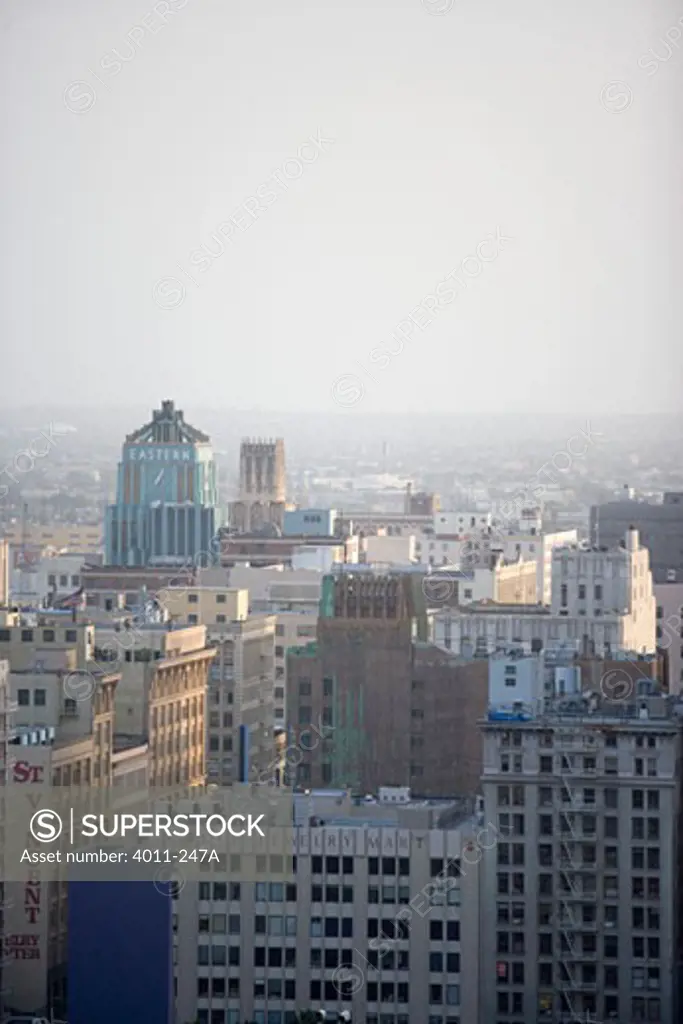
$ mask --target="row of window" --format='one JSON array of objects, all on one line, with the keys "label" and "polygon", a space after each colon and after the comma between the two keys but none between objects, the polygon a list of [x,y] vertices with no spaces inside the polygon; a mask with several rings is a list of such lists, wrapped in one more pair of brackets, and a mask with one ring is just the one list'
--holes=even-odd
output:
[{"label": "row of window", "polygon": [[[50,628],[45,628],[41,630],[42,638],[42,642],[50,643],[57,641],[57,630]],[[65,629],[63,640],[66,643],[77,643],[78,633],[77,629]],[[36,630],[29,628],[25,628],[21,630],[21,642],[34,642],[34,637]],[[12,630],[7,628],[2,628],[0,631],[0,643],[7,643],[11,642]]]},{"label": "row of window", "polygon": [[[657,908],[631,907],[631,925],[633,930],[652,931],[660,931],[660,913]],[[525,904],[521,902],[497,902],[497,923],[520,926],[526,922]],[[538,908],[538,924],[540,928],[553,926],[554,921],[554,906],[549,903],[541,903]],[[603,908],[605,926],[617,928],[619,921],[618,906],[607,904]],[[596,907],[590,903],[578,909],[584,924],[596,921]],[[596,882],[593,876],[585,876],[583,892],[590,896],[596,894]],[[584,936],[585,941],[594,936]],[[590,882],[591,886],[586,887],[586,882]]]},{"label": "row of window", "polygon": [[[597,806],[596,792],[595,788],[587,787],[578,790],[573,803],[564,790],[554,790],[549,786],[539,786],[538,791],[538,802],[540,807],[554,807],[554,797],[561,800],[568,805],[567,811],[580,804],[586,807]],[[524,785],[498,785],[497,790],[497,801],[500,806],[524,807],[526,796]],[[631,801],[632,809],[644,809],[646,804],[648,810],[659,810],[659,791],[655,789],[637,789],[631,790]],[[602,791],[604,807],[610,809],[618,809],[619,789],[607,787]]]},{"label": "row of window", "polygon": [[43,687],[32,690],[22,688],[17,690],[17,704],[24,707],[31,705],[31,695],[33,695],[33,706],[40,707],[46,706],[46,691]]},{"label": "row of window", "polygon": [[[400,1003],[407,1004],[410,1000],[409,984],[405,982],[376,982],[368,981],[366,988],[366,998],[368,1003]],[[297,999],[295,979],[276,978],[269,979],[256,979],[253,983],[253,995],[255,999],[276,999],[293,1000]],[[240,998],[240,978],[197,978],[197,994],[199,998]],[[456,984],[429,984],[429,1004],[435,1006],[443,1005],[460,1006],[460,986]],[[340,996],[339,987],[333,982],[323,982],[314,978],[309,984],[310,999],[315,1003],[321,1000],[338,1002]]]},{"label": "row of window", "polygon": [[160,705],[151,709],[151,728],[160,728],[193,718],[204,713],[204,703],[202,698],[193,697]]},{"label": "row of window", "polygon": [[[631,897],[637,899],[660,900],[660,880],[656,877],[632,876],[631,881]],[[497,891],[499,895],[525,895],[525,875],[521,872],[508,873],[500,871],[497,875]],[[553,874],[538,874],[538,891],[541,896],[554,896],[558,888]],[[619,899],[619,881],[617,875],[604,875],[603,880],[603,896],[607,899]],[[565,892],[569,893],[574,892],[562,881],[559,890],[561,894]],[[584,890],[588,895],[591,891],[586,888],[584,879]],[[595,907],[583,908],[588,909],[595,913]]]},{"label": "row of window", "polygon": [[[604,734],[604,746],[608,749],[618,749],[620,745],[630,747],[634,745],[638,749],[657,749],[657,736],[646,736],[640,733],[635,735],[619,735],[615,733]],[[499,735],[499,747],[504,748],[522,748],[524,739],[529,735],[518,730],[506,730]],[[551,729],[540,733],[538,737],[538,745],[542,748],[552,748],[557,738]],[[594,735],[578,736],[579,742],[593,747],[597,746]],[[512,676],[516,674],[516,666],[506,667],[506,672]],[[566,742],[565,737],[561,737],[562,743]]]},{"label": "row of window", "polygon": [[[541,836],[555,836],[558,829],[560,833],[572,833],[572,837],[580,835],[584,837],[595,837],[597,833],[597,817],[585,814],[568,817],[566,813],[561,815],[557,827],[552,815],[539,815],[539,832]],[[658,817],[631,817],[631,836],[635,839],[646,839],[650,841],[658,841],[660,837],[660,823]],[[603,820],[604,838],[619,838],[619,819],[615,816],[605,816]],[[518,822],[513,821],[512,827],[504,823],[510,816],[506,814],[499,815],[500,828],[510,828],[507,834],[524,835],[523,822],[521,831],[517,830]],[[523,815],[514,815],[513,818],[523,818]]]},{"label": "row of window", "polygon": [[231,712],[222,712],[222,721],[220,712],[212,711],[209,716],[209,728],[213,729],[224,728],[233,728],[233,716]]},{"label": "row of window", "polygon": [[[296,629],[296,634],[298,638],[316,638],[316,624],[309,625],[299,625]],[[286,628],[284,624],[277,624],[275,632],[277,637],[284,637],[286,633]],[[276,646],[275,651],[276,657],[283,657],[285,653],[285,649],[281,646]]]},{"label": "row of window", "polygon": [[[598,864],[597,847],[592,844],[573,844],[575,851],[571,856],[566,856],[562,851],[554,853],[552,844],[539,844],[538,849],[538,862],[540,866],[549,867],[555,864],[568,867],[583,865],[594,865]],[[658,847],[650,848],[636,847],[631,850],[631,868],[637,870],[659,871],[661,867],[660,851]],[[497,865],[524,865],[524,846],[520,844],[512,844],[511,854],[507,844],[499,844]],[[619,865],[618,846],[605,846],[603,857],[604,866],[610,869],[617,869]]]},{"label": "row of window", "polygon": [[[637,1022],[648,1021],[654,1024],[661,1024],[661,1002],[659,998],[651,998],[633,997],[631,1001],[631,1015],[629,1021]],[[558,999],[558,1013],[564,1013],[563,1020],[597,1021],[595,996],[585,995],[581,1006],[573,1004],[565,1005]],[[619,1020],[619,998],[614,995],[606,995],[604,1001],[604,1006],[601,1019],[615,1021]],[[539,998],[538,1021],[549,1020],[552,1014],[552,997],[544,994]],[[504,1002],[499,998],[499,1013],[516,1013],[518,1019],[523,1010],[516,1009],[524,1004],[520,1002]],[[507,1018],[497,1017],[495,1024],[517,1024]],[[504,997],[507,993],[498,993],[499,997]],[[512,992],[511,997],[517,995]]]},{"label": "row of window", "polygon": [[[198,1009],[197,1014],[197,1024],[240,1024],[242,1018],[240,1009]],[[297,1024],[299,1019],[297,1011],[265,1010],[254,1009],[252,1016],[254,1024]],[[367,1014],[365,1018],[367,1024],[410,1024],[409,1016],[405,1014],[382,1013],[378,1014]],[[428,1024],[460,1024],[460,1018],[456,1016],[443,1016],[430,1014],[428,1018]],[[336,1002],[339,994],[329,997]]]},{"label": "row of window", "polygon": [[[272,947],[256,946],[253,951],[253,967],[283,968],[294,969],[297,964],[297,951],[295,947]],[[369,949],[365,958],[368,969],[387,971],[408,971],[410,967],[409,951]],[[216,965],[240,967],[241,948],[237,946],[213,945],[202,945],[198,946],[198,962],[200,966]],[[349,967],[353,966],[354,948],[343,949],[331,948],[325,949],[310,949],[310,968],[315,969],[334,969],[341,966]],[[429,972],[437,973],[459,974],[461,969],[460,953],[429,952]]]},{"label": "row of window", "polygon": [[[556,759],[551,755],[538,755],[538,775],[594,774],[598,773],[598,758],[593,755],[584,755],[581,759],[576,755],[561,754]],[[635,757],[632,762],[633,774],[639,777],[658,777],[657,759],[653,757]],[[523,755],[500,753],[499,758],[500,772],[505,773],[523,774],[524,768]],[[619,775],[619,762],[617,756],[605,756],[603,760],[603,774],[608,775]]]},{"label": "row of window", "polygon": [[[655,936],[633,936],[631,942],[633,959],[659,960],[660,956],[660,939]],[[497,936],[497,953],[522,956],[526,953],[524,932],[516,932],[498,931]],[[538,956],[557,956],[563,957],[570,952],[569,948],[563,938],[558,935],[553,945],[553,934],[540,933],[538,937]],[[619,943],[617,936],[610,935],[603,938],[604,956],[608,958],[618,958]],[[581,938],[581,950],[583,954],[597,955],[598,943],[596,935],[584,934]],[[542,980],[543,984],[552,984],[552,980]],[[616,967],[605,970],[616,971]],[[610,987],[618,987],[615,982]],[[545,966],[552,969],[552,965]]]},{"label": "row of window", "polygon": [[[385,885],[381,886],[367,886],[367,903],[374,905],[382,903],[391,904],[408,904],[413,895],[413,891],[409,885]],[[310,888],[311,902],[316,903],[353,903],[355,898],[353,886],[326,885],[314,884]],[[280,883],[256,883],[255,896],[256,901],[281,902],[285,899],[289,901],[296,899],[296,886],[284,886]],[[459,893],[453,888],[447,895],[457,897],[449,901],[454,905],[459,904]]]}]

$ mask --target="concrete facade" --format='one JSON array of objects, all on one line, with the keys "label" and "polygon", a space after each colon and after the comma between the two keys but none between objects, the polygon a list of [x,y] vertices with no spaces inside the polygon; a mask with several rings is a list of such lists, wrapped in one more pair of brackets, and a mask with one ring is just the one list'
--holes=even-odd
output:
[{"label": "concrete facade", "polygon": [[596,619],[618,616],[623,618],[623,641],[625,649],[641,653],[654,653],[656,642],[656,608],[648,550],[640,544],[637,530],[628,530],[621,545],[611,549],[599,549],[575,545],[556,548],[553,553],[551,609],[553,615],[574,618]]},{"label": "concrete facade", "polygon": [[[227,1024],[295,1024],[297,1010],[323,1007],[330,1015],[349,1009],[355,1022],[405,1024],[453,1024],[478,1020],[479,859],[478,826],[465,815],[449,812],[450,802],[403,801],[399,804],[351,802],[348,793],[332,791],[301,798],[309,809],[295,830],[294,851],[297,858],[296,884],[268,883],[194,882],[184,885],[176,901],[175,953],[178,1019],[208,1024],[219,1018]],[[310,826],[310,820],[325,818],[325,826]]]},{"label": "concrete facade", "polygon": [[373,535],[363,538],[362,543],[363,560],[369,564],[381,564],[389,566],[394,565],[398,566],[411,564],[415,559],[415,539],[414,535],[391,536],[385,535]]},{"label": "concrete facade", "polygon": [[[296,780],[303,786],[349,786],[360,792],[372,792],[383,782],[410,787],[426,796],[475,792],[481,764],[479,738],[474,725],[486,706],[488,677],[484,660],[458,658],[422,641],[420,634],[426,623],[411,590],[420,580],[409,576],[383,577],[370,574],[341,574],[330,582],[329,591],[323,595],[316,642],[290,649],[287,661],[287,717],[291,743],[301,748]],[[305,738],[312,728],[323,736],[322,743],[310,744]]]},{"label": "concrete facade", "polygon": [[280,439],[260,440],[246,439],[242,441],[240,449],[239,480],[239,498],[232,504],[230,510],[230,527],[240,534],[256,533],[264,527],[274,527],[283,530],[286,496],[285,455],[284,441]]},{"label": "concrete facade", "polygon": [[681,751],[680,721],[664,698],[633,695],[630,701],[581,700],[580,695],[555,701],[544,713],[526,718],[490,714],[483,724],[485,766],[482,780],[485,818],[496,822],[500,839],[482,860],[481,951],[481,1023],[511,1024],[515,1021],[653,1021],[670,1024],[681,1020],[677,996],[679,941],[679,839],[680,785],[676,767]]},{"label": "concrete facade", "polygon": [[65,554],[40,559],[25,567],[15,568],[11,574],[11,590],[13,603],[24,606],[29,604],[38,607],[67,596],[78,590],[82,584],[81,570],[83,563],[83,556],[79,554]]},{"label": "concrete facade", "polygon": [[135,623],[125,620],[112,627],[97,627],[95,658],[100,665],[110,664],[121,674],[116,694],[116,747],[136,746],[145,741],[148,746],[150,786],[195,786],[204,782],[206,774],[205,754],[207,677],[215,652],[207,643],[206,627],[200,626],[171,630],[165,624]]},{"label": "concrete facade", "polygon": [[[216,655],[209,672],[207,731],[207,769],[209,782],[225,785],[240,781],[243,766],[250,780],[266,780],[272,768],[275,751],[275,729],[274,706],[275,672],[274,654],[276,618],[272,615],[255,614],[242,621],[236,621],[209,631],[209,640]],[[245,755],[246,765],[241,765],[240,732],[242,726],[248,734],[248,750]]]},{"label": "concrete facade", "polygon": [[592,507],[590,515],[591,542],[597,546],[613,546],[619,543],[628,529],[633,526],[638,530],[642,544],[649,549],[651,567],[655,583],[683,582],[683,549],[680,542],[683,531],[683,492],[665,492],[662,504],[631,500],[619,500]]}]

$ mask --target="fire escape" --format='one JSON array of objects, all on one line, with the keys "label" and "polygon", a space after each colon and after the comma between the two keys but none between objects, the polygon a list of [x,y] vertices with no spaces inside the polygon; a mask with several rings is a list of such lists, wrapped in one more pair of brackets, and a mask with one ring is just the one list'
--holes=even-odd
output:
[{"label": "fire escape", "polygon": [[[554,727],[555,749],[560,761],[559,781],[555,789],[556,831],[555,854],[557,876],[555,918],[556,932],[554,953],[556,986],[558,1001],[556,1020],[562,1024],[576,1024],[594,1019],[597,1008],[597,862],[595,829],[587,832],[584,827],[584,813],[592,815],[595,821],[596,802],[585,800],[584,788],[597,774],[594,737],[585,731],[584,722]],[[595,941],[584,942],[584,935],[596,935]]]}]

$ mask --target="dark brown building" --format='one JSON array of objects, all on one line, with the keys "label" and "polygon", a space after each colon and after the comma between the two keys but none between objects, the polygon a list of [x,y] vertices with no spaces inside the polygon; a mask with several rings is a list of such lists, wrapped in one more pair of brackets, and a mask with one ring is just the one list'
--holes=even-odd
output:
[{"label": "dark brown building", "polygon": [[415,792],[427,796],[459,795],[476,792],[481,771],[480,739],[476,724],[487,708],[488,676],[486,659],[464,660],[425,643],[426,619],[419,574],[378,576],[368,572],[350,572],[324,580],[317,643],[290,650],[288,657],[288,712],[292,745],[297,748],[297,781],[306,787],[341,786],[363,793],[375,793],[380,785],[410,786]]},{"label": "dark brown building", "polygon": [[593,691],[615,702],[629,699],[636,693],[637,683],[645,677],[662,682],[659,672],[660,666],[655,656],[642,656],[633,661],[622,659],[577,658],[581,673],[581,687],[583,691]]}]

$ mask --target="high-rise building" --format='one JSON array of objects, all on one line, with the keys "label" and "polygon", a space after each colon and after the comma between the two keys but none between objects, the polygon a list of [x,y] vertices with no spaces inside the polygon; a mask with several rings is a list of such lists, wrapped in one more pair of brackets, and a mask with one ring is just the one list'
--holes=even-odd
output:
[{"label": "high-rise building", "polygon": [[650,562],[654,583],[683,582],[683,549],[681,545],[681,536],[683,532],[683,492],[665,492],[661,503],[657,504],[644,501],[633,500],[626,489],[624,498],[591,508],[590,519],[591,541],[594,545],[611,547],[619,543],[629,528],[637,528],[642,544],[650,551]]},{"label": "high-rise building", "polygon": [[240,621],[234,621],[209,629],[209,638],[215,657],[209,672],[207,716],[207,769],[209,782],[224,785],[249,779],[265,781],[274,775],[275,746],[274,693],[274,649],[276,620],[274,615],[253,614]]},{"label": "high-rise building", "polygon": [[621,616],[624,621],[623,645],[626,649],[641,653],[653,653],[655,649],[656,629],[656,608],[648,550],[640,543],[637,529],[628,529],[620,544],[610,549],[573,544],[557,548],[553,551],[551,605],[551,614],[564,617],[593,620]]},{"label": "high-rise building", "polygon": [[541,1021],[556,1024],[578,1021],[655,1021],[670,1024],[681,1020],[677,995],[680,928],[679,920],[681,719],[680,710],[645,677],[622,699],[581,691],[580,668],[549,651],[541,671],[542,658],[501,656],[492,663],[488,717],[482,724],[484,739],[483,799],[485,819],[494,823],[501,838],[481,861],[481,1022]]},{"label": "high-rise building", "polygon": [[115,666],[120,677],[116,692],[116,749],[146,742],[148,746],[149,776],[150,785],[158,787],[186,787],[202,785],[205,780],[205,728],[207,676],[216,651],[206,643],[206,627],[170,628],[169,623],[142,621],[136,623],[123,619],[109,627],[97,627],[94,656],[98,664]]},{"label": "high-rise building", "polygon": [[[13,712],[12,745],[8,748],[7,785],[27,787],[66,786],[73,790],[110,787],[112,779],[114,696],[118,675],[99,671],[91,664],[87,675],[76,670],[78,648],[41,652],[40,663],[11,670],[9,677]],[[5,968],[4,972],[5,1008],[15,1013],[64,1017],[66,1010],[67,916],[67,887],[64,881],[43,878],[40,871],[5,886]]]},{"label": "high-rise building", "polygon": [[240,449],[239,492],[237,500],[231,504],[230,527],[238,533],[255,533],[268,526],[283,528],[286,497],[285,452],[283,439],[260,440],[244,439]]},{"label": "high-rise building", "polygon": [[478,1021],[478,903],[481,848],[477,850],[478,824],[465,802],[412,800],[409,790],[386,787],[374,798],[352,798],[348,791],[330,790],[295,797],[294,851],[297,862],[296,874],[287,882],[256,881],[240,882],[225,877],[184,884],[175,901],[174,959],[177,989],[177,1020],[200,1024],[254,1022],[261,1024],[296,1024],[303,1009],[324,1009],[332,1021],[345,1009],[358,1024],[455,1024]]},{"label": "high-rise building", "polygon": [[186,564],[203,551],[209,557],[213,549],[218,503],[216,467],[209,437],[185,422],[183,412],[176,409],[172,401],[164,401],[160,410],[154,411],[152,420],[125,438],[118,470],[116,503],[108,507],[106,523],[106,563],[115,566],[169,566]]},{"label": "high-rise building", "polygon": [[[300,756],[296,780],[303,786],[347,786],[361,792],[374,792],[383,782],[404,786],[428,796],[476,792],[481,765],[480,742],[475,724],[486,708],[488,678],[485,660],[455,656],[426,643],[426,619],[420,575],[413,573],[377,575],[367,570],[325,577],[315,643],[289,649],[287,661],[287,714],[292,742],[299,742]],[[324,739],[312,745],[305,736],[314,727]]]}]

